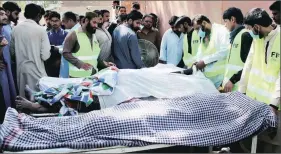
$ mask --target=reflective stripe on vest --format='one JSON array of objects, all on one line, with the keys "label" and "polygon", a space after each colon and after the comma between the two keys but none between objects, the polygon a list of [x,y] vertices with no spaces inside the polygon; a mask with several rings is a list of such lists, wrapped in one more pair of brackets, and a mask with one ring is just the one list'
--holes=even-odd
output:
[{"label": "reflective stripe on vest", "polygon": [[196,61],[196,57],[200,41],[200,38],[197,31],[195,30],[192,32],[191,43],[192,52],[191,55],[188,51],[188,47],[189,49],[188,43],[187,34],[184,35],[183,44],[183,49],[184,53],[183,60],[186,66],[191,67],[192,64]]},{"label": "reflective stripe on vest", "polygon": [[272,94],[275,93],[275,83],[279,74],[280,70],[280,32],[278,32],[278,33],[274,40],[270,41],[274,41],[272,47],[271,51],[267,51],[269,52],[267,59],[267,65],[265,62],[265,54],[264,39],[254,39],[253,42],[254,53],[253,57],[253,61],[251,70],[249,74],[248,84],[246,94],[248,96],[259,101],[269,104],[272,98]]},{"label": "reflective stripe on vest", "polygon": [[[73,56],[85,63],[88,63],[92,65],[93,67],[94,70],[95,68],[98,72],[97,67],[97,61],[100,51],[99,45],[96,38],[95,34],[93,34],[93,37],[92,46],[89,39],[86,33],[76,30],[77,39],[80,47],[79,51],[78,51],[75,53],[73,53]],[[92,75],[92,70],[90,70],[86,71],[81,68],[82,69],[79,69],[70,63],[69,68],[69,75],[72,77],[86,77]]]},{"label": "reflective stripe on vest", "polygon": [[[204,69],[204,75],[208,78],[214,77],[219,75],[224,74],[225,68],[225,64],[226,60],[225,59],[212,63],[213,64],[208,64]],[[212,29],[210,41],[209,42],[208,46],[204,45],[203,40],[203,38],[199,46],[198,51],[199,49],[202,53],[203,57],[211,55],[217,52],[217,50],[215,46],[215,38],[212,34],[216,34],[216,29]]]},{"label": "reflective stripe on vest", "polygon": [[[223,88],[228,81],[229,81],[232,76],[243,69],[244,63],[241,59],[241,54],[240,56],[241,50],[241,46],[242,42],[241,41],[243,32],[244,33],[248,31],[246,29],[242,29],[235,37],[233,42],[231,46],[230,52],[228,54],[227,58],[225,71],[223,83]],[[232,91],[237,91],[238,89],[239,82],[238,82],[236,83],[235,83],[232,89]]]}]

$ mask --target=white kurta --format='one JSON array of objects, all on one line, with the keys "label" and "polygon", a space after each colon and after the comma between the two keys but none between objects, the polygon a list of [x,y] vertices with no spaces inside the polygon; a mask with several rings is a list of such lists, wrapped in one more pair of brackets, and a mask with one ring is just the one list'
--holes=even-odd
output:
[{"label": "white kurta", "polygon": [[45,29],[32,20],[28,19],[18,25],[13,29],[12,33],[10,49],[11,54],[16,56],[17,72],[17,79],[19,91],[19,96],[25,96],[24,89],[27,84],[31,89],[35,90],[39,90],[36,84],[41,77],[47,76],[44,65],[44,61],[48,59],[51,55],[50,50],[50,45],[48,37]]}]

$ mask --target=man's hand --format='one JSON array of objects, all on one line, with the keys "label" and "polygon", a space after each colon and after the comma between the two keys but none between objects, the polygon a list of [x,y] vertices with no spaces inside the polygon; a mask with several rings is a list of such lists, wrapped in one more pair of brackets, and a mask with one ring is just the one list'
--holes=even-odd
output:
[{"label": "man's hand", "polygon": [[8,41],[4,38],[3,38],[0,44],[0,46],[3,46],[1,47],[8,45]]},{"label": "man's hand", "polygon": [[196,68],[199,70],[203,70],[206,65],[205,65],[204,61],[200,60],[202,61],[200,61],[196,63],[194,64],[196,64]]},{"label": "man's hand", "polygon": [[92,65],[88,63],[84,63],[81,68],[87,71],[92,69],[94,67]]},{"label": "man's hand", "polygon": [[112,66],[116,66],[114,63],[110,62],[103,61],[105,66],[109,67]]},{"label": "man's hand", "polygon": [[231,92],[234,86],[234,84],[230,81],[229,81],[225,84],[224,88],[224,92],[227,92],[225,93],[230,92]]}]

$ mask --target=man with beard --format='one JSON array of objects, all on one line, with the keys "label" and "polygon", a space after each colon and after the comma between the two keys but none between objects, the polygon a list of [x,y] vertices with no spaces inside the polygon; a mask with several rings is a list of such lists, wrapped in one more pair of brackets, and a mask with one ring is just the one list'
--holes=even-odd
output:
[{"label": "man with beard", "polygon": [[100,53],[100,50],[98,42],[95,34],[99,20],[98,16],[96,13],[92,12],[87,12],[83,23],[81,27],[76,30],[69,33],[65,39],[65,41],[63,49],[63,56],[69,63],[69,77],[86,77],[94,74],[98,71],[97,66],[99,62],[103,69],[104,68],[110,66],[111,64],[107,62],[98,60],[98,57]]},{"label": "man with beard", "polygon": [[169,25],[172,27],[166,31],[163,36],[160,49],[160,53],[159,62],[161,63],[168,64],[172,64],[180,67],[180,63],[182,59],[183,51],[183,35],[174,25],[176,21],[179,18],[176,16],[172,16],[170,20],[169,21]]},{"label": "man with beard", "polygon": [[[245,64],[243,70],[238,91],[245,94],[251,98],[269,105],[271,106],[273,111],[277,114],[280,114],[280,26],[272,26],[272,20],[265,10],[260,8],[254,8],[247,13],[245,17],[245,24],[250,33],[253,38],[253,42]],[[268,131],[264,132],[258,136],[258,149],[257,153],[275,153],[280,152],[280,132],[281,134],[280,123],[279,124],[277,132]]]},{"label": "man with beard", "polygon": [[127,14],[126,11],[126,7],[122,6],[120,6],[118,10],[118,16],[117,14],[116,19],[113,20],[108,28],[108,30],[112,37],[113,33],[113,32],[118,25],[120,24],[120,20],[119,20],[121,15],[126,15]]},{"label": "man with beard", "polygon": [[229,39],[229,32],[224,25],[213,23],[205,16],[203,15],[197,15],[194,20],[196,23],[200,28],[199,33],[200,38],[201,36],[201,41],[198,49],[197,60],[194,64],[198,70],[199,70],[203,71],[204,75],[213,82],[216,88],[219,88],[222,83],[224,77],[225,67],[226,58],[228,54],[230,44]]},{"label": "man with beard", "polygon": [[193,28],[191,19],[189,17],[185,16],[182,16],[176,21],[175,26],[178,30],[184,34],[183,43],[183,61],[185,65],[187,68],[191,68],[193,63],[196,61],[196,57],[198,48],[199,47],[200,39],[199,34],[198,36],[198,31]]},{"label": "man with beard", "polygon": [[31,89],[35,90],[39,90],[37,85],[37,81],[44,76],[47,76],[44,65],[44,61],[50,57],[50,43],[47,34],[45,30],[42,26],[38,25],[38,21],[42,18],[42,8],[35,4],[31,3],[26,5],[24,13],[26,20],[18,25],[13,29],[10,46],[11,55],[16,57],[17,71],[17,78],[19,91],[19,95],[25,97],[25,88],[27,84]]},{"label": "man with beard", "polygon": [[68,33],[61,28],[61,18],[59,13],[54,11],[50,13],[49,17],[49,21],[52,29],[47,33],[50,42],[51,48],[51,55],[49,59],[45,62],[45,66],[46,70],[48,76],[53,77],[59,77],[60,66],[61,58],[61,53],[60,55],[58,46],[60,46],[63,44],[64,40]]},{"label": "man with beard", "polygon": [[1,30],[3,35],[8,42],[8,46],[7,44],[3,49],[2,53],[3,59],[2,59],[6,66],[0,73],[1,77],[0,76],[2,88],[6,90],[3,91],[3,95],[5,99],[5,102],[14,102],[16,94],[17,94],[17,90],[15,82],[16,82],[16,64],[13,59],[12,61],[11,59],[10,52],[10,45],[12,29],[12,22],[16,25],[18,21],[19,17],[18,19],[19,14],[21,11],[20,7],[15,3],[13,2],[5,2],[3,5],[3,10],[4,8],[7,16],[8,16],[7,23]]},{"label": "man with beard", "polygon": [[160,51],[161,36],[160,35],[159,31],[155,30],[152,26],[153,22],[153,16],[149,15],[145,15],[142,20],[142,23],[143,27],[139,32],[138,30],[137,35],[139,39],[143,39],[147,40],[151,42],[157,47],[158,51]]},{"label": "man with beard", "polygon": [[141,55],[140,50],[138,45],[138,41],[136,33],[136,31],[138,31],[140,26],[141,20],[143,16],[140,12],[136,11],[131,11],[129,15],[128,13],[127,20],[127,24],[124,24],[120,25],[114,30],[113,35],[113,55],[114,61],[119,69],[139,69],[144,67],[144,64],[141,59]]},{"label": "man with beard", "polygon": [[[100,18],[100,20],[98,24],[98,28],[96,29],[96,33],[95,33],[97,40],[99,44],[100,50],[101,48],[100,54],[98,59],[104,61],[113,61],[111,54],[111,48],[112,40],[111,36],[108,31],[104,28],[103,27],[103,19],[101,11],[95,10],[94,12],[98,14]],[[98,65],[98,69],[100,70],[101,68],[102,67]]]},{"label": "man with beard", "polygon": [[281,6],[280,1],[276,1],[268,8],[270,9],[272,13],[272,17],[275,23],[279,25],[280,25],[280,4]]},{"label": "man with beard", "polygon": [[[3,77],[6,77],[6,73],[5,75],[4,72],[7,68],[3,53],[3,48],[8,45],[8,41],[7,40],[4,36],[2,32],[3,31],[0,31],[0,73],[1,77],[0,90],[0,123],[2,123],[4,118],[5,114],[7,108],[12,106],[12,102],[14,102],[16,94],[15,91],[12,96],[11,98],[11,94],[13,93],[10,93],[9,86],[9,82],[6,80],[5,80],[6,84],[1,81],[3,81]],[[0,8],[0,30],[3,30],[2,29],[4,25],[8,24],[8,18],[6,15],[5,11],[1,6]],[[7,92],[9,93],[7,94],[9,95],[5,96]],[[3,92],[8,91],[5,93]]]},{"label": "man with beard", "polygon": [[239,8],[231,7],[225,11],[223,15],[223,19],[225,23],[226,28],[231,32],[230,35],[230,41],[231,47],[229,53],[227,57],[225,73],[223,82],[222,86],[225,92],[237,91],[238,90],[239,82],[243,69],[243,67],[248,55],[253,39],[249,33],[242,24],[243,24],[243,15],[240,9]]}]

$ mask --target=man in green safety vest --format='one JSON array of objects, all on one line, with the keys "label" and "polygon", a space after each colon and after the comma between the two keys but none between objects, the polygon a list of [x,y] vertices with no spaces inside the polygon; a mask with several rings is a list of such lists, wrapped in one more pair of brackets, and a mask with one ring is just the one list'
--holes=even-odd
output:
[{"label": "man in green safety vest", "polygon": [[194,30],[194,29],[192,26],[192,22],[190,18],[186,16],[182,16],[176,21],[175,26],[180,32],[184,33],[183,42],[183,61],[185,65],[187,68],[191,68],[191,67],[196,60],[197,51],[199,46],[200,40],[198,33],[198,30]]},{"label": "man in green safety vest", "polygon": [[228,54],[230,44],[229,39],[229,31],[222,25],[214,23],[211,23],[211,22],[206,16],[202,15],[197,15],[194,20],[199,27],[200,25],[199,36],[201,40],[198,50],[197,57],[197,61],[193,64],[195,64],[198,70],[202,70],[205,76],[213,82],[216,88],[219,88],[222,83],[224,76],[226,58]]},{"label": "man in green safety vest", "polygon": [[[243,70],[240,82],[239,88],[239,92],[246,93],[247,96],[258,101],[263,102],[271,106],[272,110],[277,114],[279,114],[278,109],[280,106],[280,26],[272,26],[272,20],[266,11],[260,8],[254,8],[248,12],[248,13],[245,17],[245,24],[250,33],[253,38],[253,42],[245,64]],[[274,137],[274,133],[267,131],[258,136],[259,140],[262,146],[257,146],[263,148],[259,152],[273,153],[277,151],[280,146],[281,142],[279,137],[277,136]],[[279,126],[278,134],[281,131]]]},{"label": "man in green safety vest", "polygon": [[110,63],[98,60],[99,54],[100,54],[100,50],[98,42],[96,38],[95,32],[98,26],[99,20],[99,18],[97,14],[93,12],[87,12],[83,23],[81,27],[76,30],[69,33],[65,39],[65,42],[63,50],[63,56],[69,63],[69,76],[72,77],[86,77],[94,74],[98,71],[97,67],[98,63],[103,68],[114,65],[113,63]]},{"label": "man in green safety vest", "polygon": [[228,9],[223,13],[223,19],[225,23],[226,28],[231,32],[230,35],[230,44],[231,44],[229,53],[226,60],[226,66],[223,83],[222,82],[223,91],[226,92],[237,91],[243,68],[249,52],[250,50],[253,39],[250,34],[245,28],[242,24],[243,24],[243,15],[240,9],[238,8],[232,7]]}]

